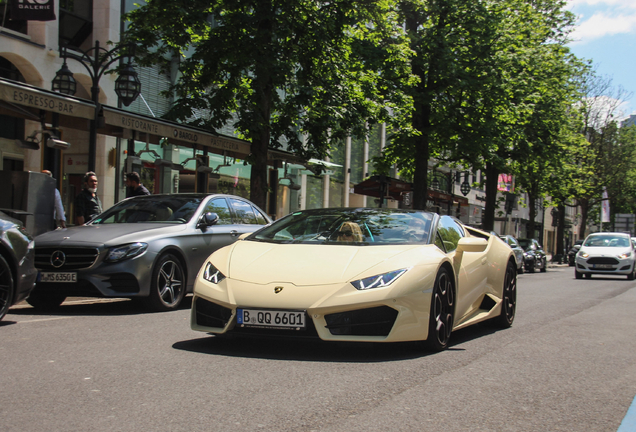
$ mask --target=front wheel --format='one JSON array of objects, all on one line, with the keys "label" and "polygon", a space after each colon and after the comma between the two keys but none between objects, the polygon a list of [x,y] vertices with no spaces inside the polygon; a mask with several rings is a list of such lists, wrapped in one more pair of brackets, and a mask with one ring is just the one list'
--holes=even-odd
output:
[{"label": "front wheel", "polygon": [[494,318],[492,322],[499,327],[504,328],[510,327],[514,321],[516,309],[516,285],[517,281],[515,272],[512,263],[509,263],[506,270],[502,295],[501,313],[498,317]]},{"label": "front wheel", "polygon": [[12,300],[15,293],[15,287],[11,270],[7,262],[4,257],[0,256],[0,320],[4,317],[12,304]]},{"label": "front wheel", "polygon": [[547,262],[546,258],[543,258],[542,262],[542,266],[540,271],[543,272],[547,272]]},{"label": "front wheel", "polygon": [[455,296],[453,284],[451,277],[447,269],[442,268],[437,275],[432,295],[430,310],[428,336],[425,345],[430,351],[441,351],[447,348],[453,324],[454,310],[454,302]]},{"label": "front wheel", "polygon": [[627,275],[627,280],[629,280],[631,281],[635,279],[636,267],[635,265],[635,267],[630,274]]},{"label": "front wheel", "polygon": [[583,274],[579,272],[575,269],[575,279],[581,279],[583,278]]},{"label": "front wheel", "polygon": [[157,311],[167,311],[177,309],[183,299],[185,294],[186,284],[182,265],[180,260],[174,255],[169,253],[160,257],[153,270],[149,296],[145,301],[146,305],[152,310]]},{"label": "front wheel", "polygon": [[529,267],[528,268],[528,272],[531,273],[535,273],[536,269],[536,261],[534,258],[531,262]]}]

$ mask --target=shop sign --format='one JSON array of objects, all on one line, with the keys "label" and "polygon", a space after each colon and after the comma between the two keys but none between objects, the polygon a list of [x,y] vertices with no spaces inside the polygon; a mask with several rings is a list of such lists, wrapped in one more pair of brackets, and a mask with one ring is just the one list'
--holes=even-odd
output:
[{"label": "shop sign", "polygon": [[88,154],[64,154],[64,174],[85,174],[88,170]]},{"label": "shop sign", "polygon": [[182,127],[177,127],[163,122],[104,109],[104,117],[107,124],[137,131],[147,133],[161,137],[170,137],[176,140],[205,146],[246,155],[250,153],[250,144],[246,142],[230,139],[199,131]]},{"label": "shop sign", "polygon": [[54,0],[10,0],[11,14],[11,18],[14,20],[41,21],[51,21],[56,19],[55,12]]},{"label": "shop sign", "polygon": [[9,102],[37,109],[40,109],[57,113],[74,117],[79,117],[87,119],[93,119],[95,115],[95,109],[93,105],[81,103],[67,98],[40,91],[26,87],[10,83],[0,82],[0,99]]}]

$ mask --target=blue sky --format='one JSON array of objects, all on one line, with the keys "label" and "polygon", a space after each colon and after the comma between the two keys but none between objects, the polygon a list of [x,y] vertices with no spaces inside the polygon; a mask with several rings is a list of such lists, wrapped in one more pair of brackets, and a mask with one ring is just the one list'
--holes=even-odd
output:
[{"label": "blue sky", "polygon": [[597,69],[598,74],[612,79],[612,83],[615,88],[621,87],[632,94],[623,107],[622,114],[626,117],[631,114],[636,114],[636,0],[568,0],[568,9],[578,16],[577,27],[571,35],[572,42],[568,45],[577,57],[592,60]]}]

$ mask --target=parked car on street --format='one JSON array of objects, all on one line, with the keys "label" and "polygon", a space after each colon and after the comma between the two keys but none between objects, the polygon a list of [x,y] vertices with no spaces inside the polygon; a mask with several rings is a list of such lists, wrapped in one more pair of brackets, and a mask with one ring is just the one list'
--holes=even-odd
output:
[{"label": "parked car on street", "polygon": [[237,240],[241,234],[252,232],[271,222],[270,218],[250,201],[236,196],[216,194],[174,194],[141,196],[125,199],[84,225],[45,233],[35,238],[35,264],[42,274],[27,302],[36,307],[58,307],[67,296],[122,297],[139,298],[153,310],[163,311],[177,308],[187,292],[191,291],[197,273],[210,253]]},{"label": "parked car on street", "polygon": [[501,235],[500,238],[510,246],[513,251],[517,264],[517,273],[521,275],[524,271],[524,266],[525,262],[524,257],[524,250],[519,244],[517,240],[514,236],[508,235]]},{"label": "parked car on street", "polygon": [[395,342],[400,341],[421,341],[430,349],[436,351],[446,348],[453,330],[488,320],[503,328],[511,326],[516,313],[516,263],[512,250],[496,236],[464,225],[455,218],[422,211],[368,208],[331,208],[295,212],[229,246],[216,251],[208,258],[195,283],[191,315],[191,328],[207,333],[245,335],[253,337],[313,337],[331,341]]},{"label": "parked car on street", "polygon": [[538,241],[535,239],[518,239],[519,244],[524,250],[524,259],[525,271],[533,273],[538,269],[542,272],[547,272],[547,257],[545,252]]},{"label": "parked car on street", "polygon": [[628,280],[634,280],[636,276],[635,263],[635,250],[629,234],[612,232],[600,232],[588,235],[578,252],[576,256],[575,278],[580,280],[584,276],[589,279],[593,274],[612,275],[625,275]]},{"label": "parked car on street", "polygon": [[580,248],[584,240],[585,239],[579,239],[578,238],[568,252],[568,262],[569,266],[573,266],[575,265],[575,261],[576,255]]},{"label": "parked car on street", "polygon": [[22,222],[12,218],[0,211],[0,320],[4,317],[11,306],[25,300],[33,288],[37,275],[37,271],[34,266],[34,242],[32,237],[24,228]]}]

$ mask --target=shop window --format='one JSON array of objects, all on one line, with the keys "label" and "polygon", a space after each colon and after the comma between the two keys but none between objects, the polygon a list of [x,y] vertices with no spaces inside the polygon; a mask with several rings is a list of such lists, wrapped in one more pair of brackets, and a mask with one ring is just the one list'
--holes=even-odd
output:
[{"label": "shop window", "polygon": [[8,158],[4,157],[6,158],[3,158],[3,170],[6,171],[23,171],[24,169],[24,164],[23,160]]},{"label": "shop window", "polygon": [[0,138],[4,138],[13,140],[16,139],[23,139],[25,132],[25,123],[24,119],[17,118],[3,115],[0,115]]}]

